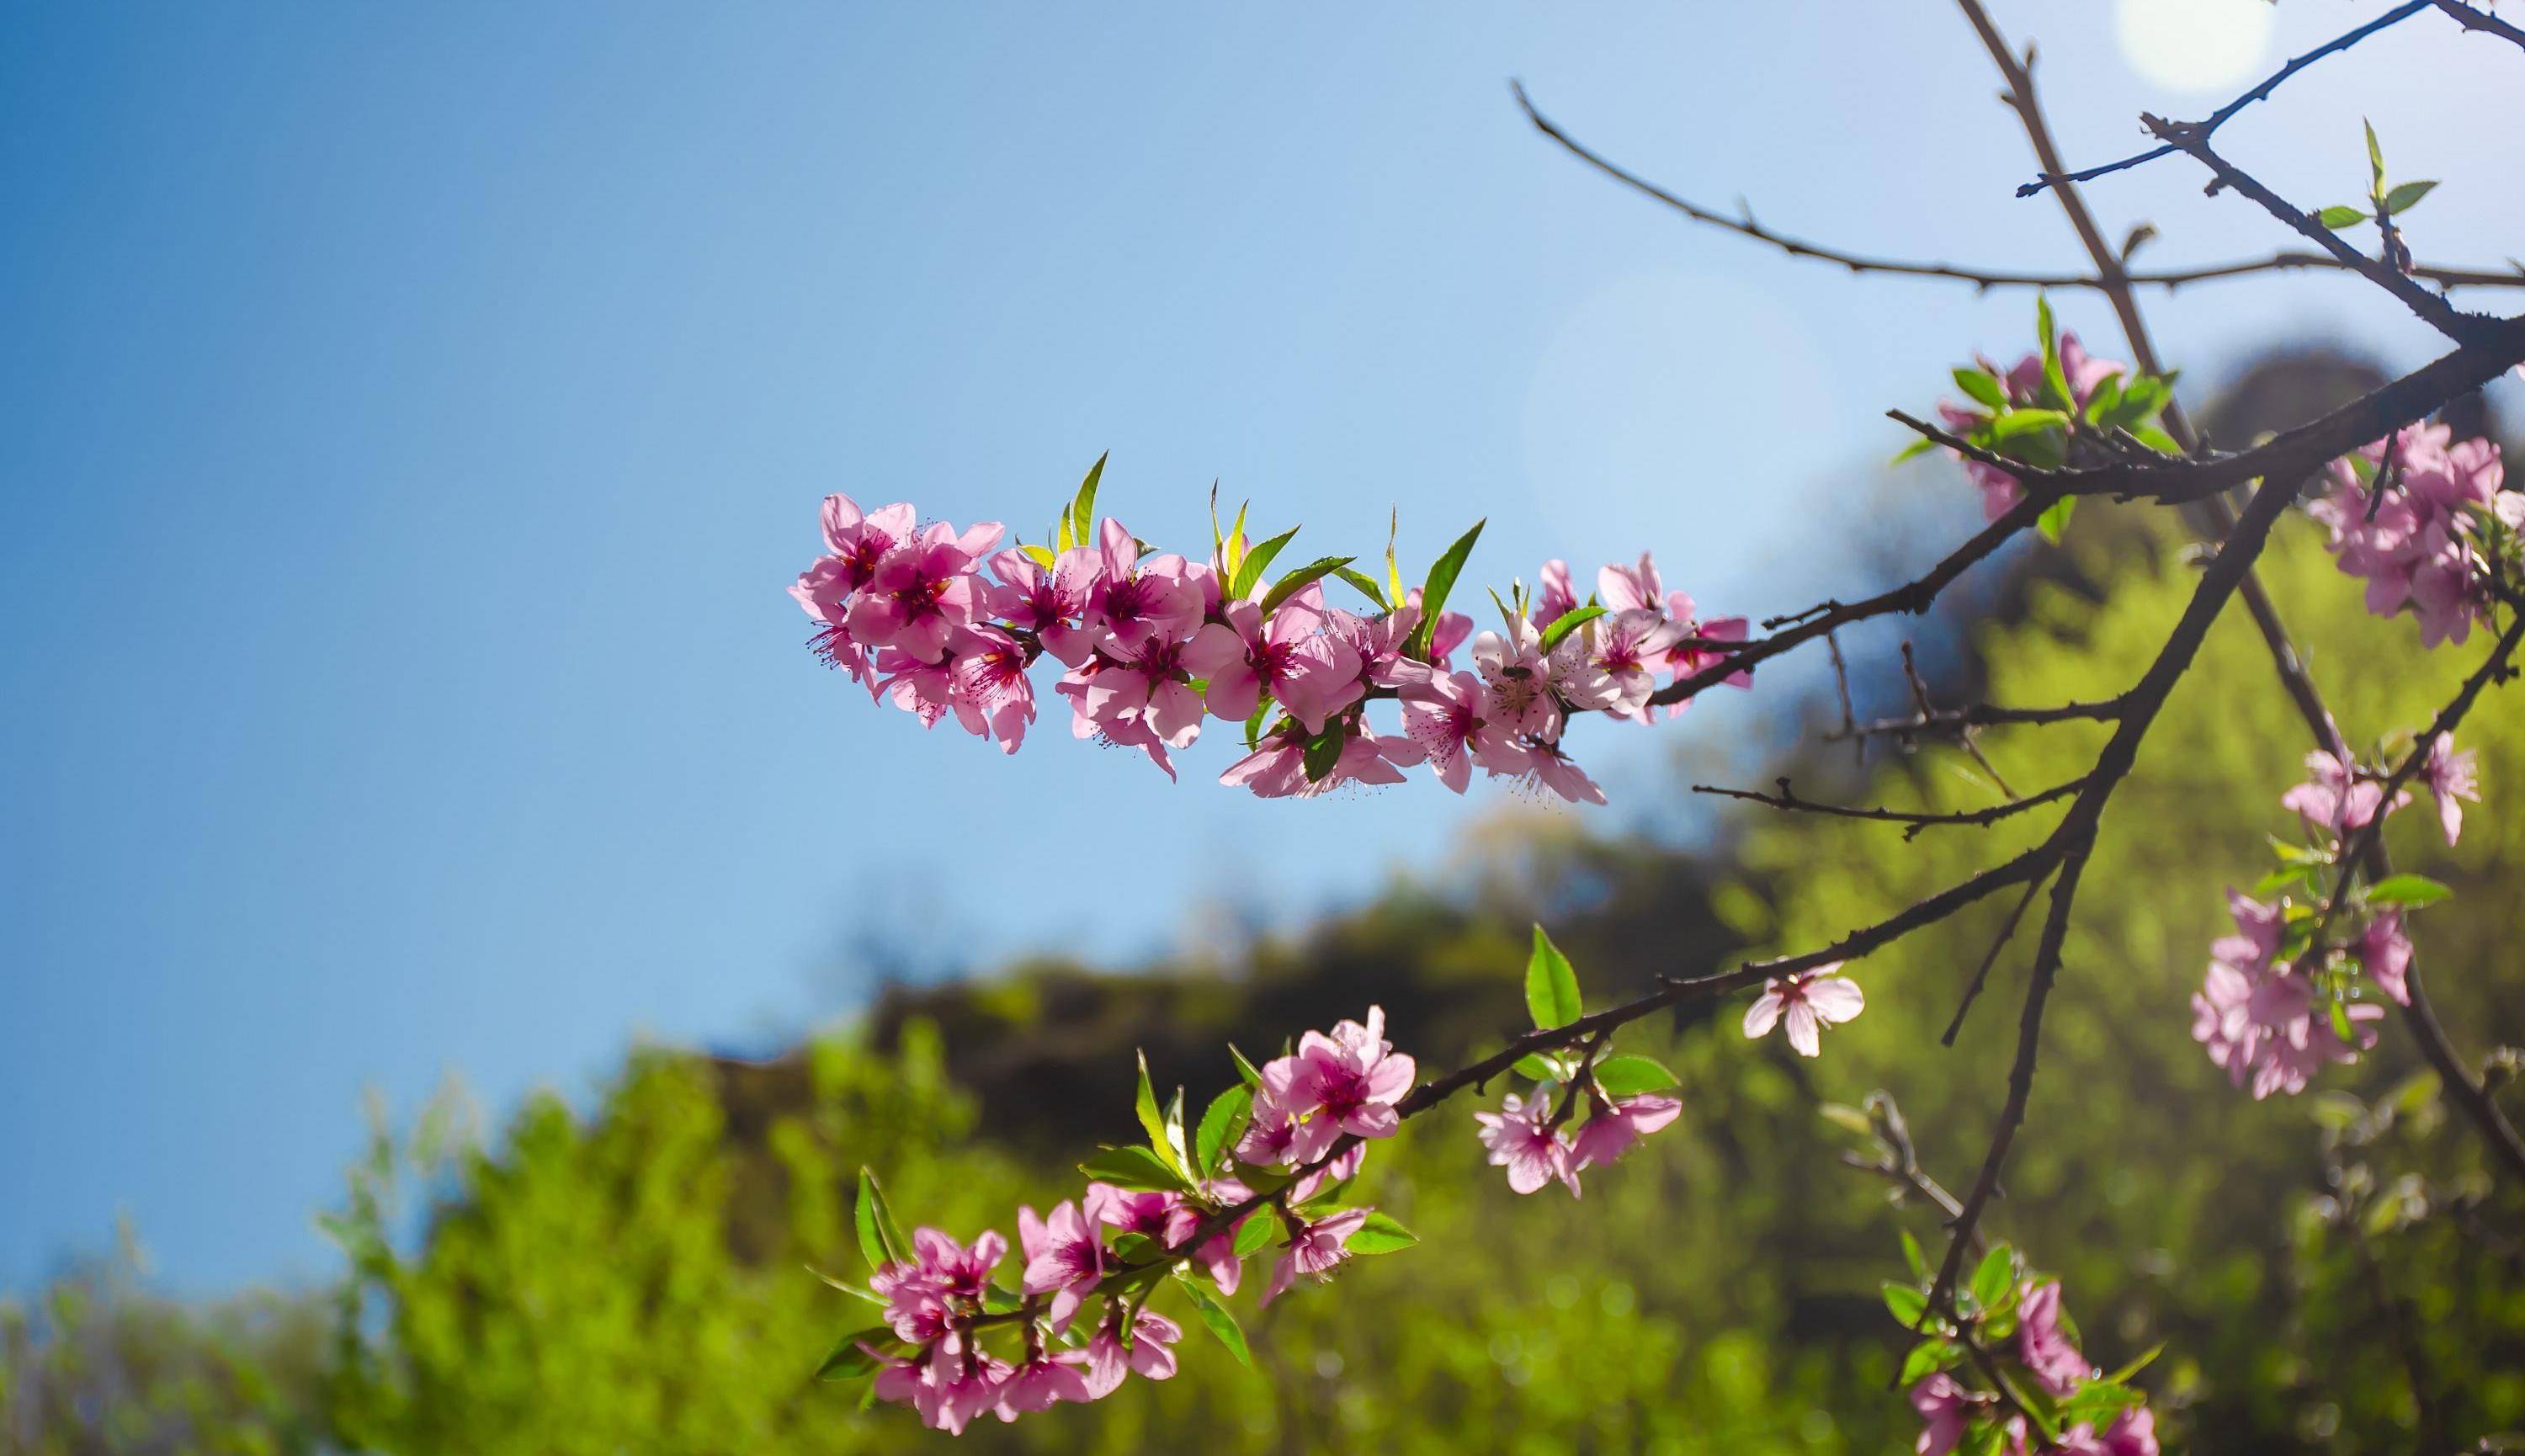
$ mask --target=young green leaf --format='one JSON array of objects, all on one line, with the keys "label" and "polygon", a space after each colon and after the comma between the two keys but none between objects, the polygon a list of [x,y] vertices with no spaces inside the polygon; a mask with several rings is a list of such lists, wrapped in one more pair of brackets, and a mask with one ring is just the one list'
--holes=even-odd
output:
[{"label": "young green leaf", "polygon": [[1351,1254],[1373,1255],[1399,1251],[1416,1245],[1418,1238],[1398,1222],[1381,1212],[1370,1212],[1362,1225],[1346,1238],[1344,1246]]},{"label": "young green leaf", "polygon": [[2372,124],[2362,118],[2368,157],[2371,168],[2371,195],[2381,199],[2386,193],[2386,174],[2379,141]]},{"label": "young green leaf", "polygon": [[1177,1168],[1177,1160],[1168,1143],[1166,1125],[1155,1095],[1144,1052],[1136,1052],[1138,1079],[1135,1101],[1137,1119],[1149,1137],[1151,1149],[1170,1168]]},{"label": "young green leaf", "polygon": [[1620,1055],[1603,1059],[1595,1068],[1596,1080],[1607,1095],[1618,1098],[1664,1090],[1677,1084],[1678,1079],[1670,1070],[1653,1059],[1638,1055]]},{"label": "young green leaf", "polygon": [[2006,398],[1999,381],[1986,372],[1978,369],[1956,368],[1952,374],[1957,386],[1970,398],[1995,411],[2005,409],[2006,405]]},{"label": "young green leaf", "polygon": [[1242,1052],[1231,1043],[1228,1048],[1232,1059],[1240,1078],[1250,1089],[1260,1087],[1262,1079],[1259,1071]]},{"label": "young green leaf", "polygon": [[855,1229],[863,1254],[874,1268],[907,1259],[912,1246],[896,1223],[872,1171],[862,1167],[854,1209]]},{"label": "young green leaf", "polygon": [[816,1372],[817,1380],[841,1380],[857,1378],[872,1373],[881,1362],[877,1356],[863,1348],[864,1344],[883,1351],[900,1343],[890,1326],[880,1325],[848,1332],[840,1337]]},{"label": "young green leaf", "polygon": [[1922,437],[1913,440],[1891,459],[1890,464],[1900,464],[1926,454],[1938,447],[1938,442],[1930,438]]},{"label": "young green leaf", "polygon": [[1348,734],[1348,728],[1343,721],[1337,719],[1327,724],[1324,731],[1309,739],[1303,748],[1302,763],[1307,781],[1319,784],[1337,768]]},{"label": "young green leaf", "polygon": [[1240,1258],[1253,1255],[1269,1244],[1278,1227],[1278,1222],[1268,1209],[1248,1216],[1238,1228],[1232,1246],[1234,1254]]},{"label": "young green leaf", "polygon": [[2055,546],[2060,542],[2067,523],[2077,504],[2077,496],[2063,496],[2047,508],[2039,517],[2037,523],[2038,528],[2046,540]]},{"label": "young green leaf", "polygon": [[1205,1178],[1213,1176],[1222,1167],[1221,1158],[1241,1134],[1250,1117],[1254,1088],[1241,1082],[1224,1091],[1212,1101],[1203,1115],[1196,1133],[1195,1154],[1197,1171]]},{"label": "young green leaf", "polygon": [[1958,1344],[1942,1339],[1933,1339],[1915,1345],[1906,1358],[1899,1383],[1906,1387],[1931,1375],[1952,1367],[1963,1358],[1963,1350]]},{"label": "young green leaf", "polygon": [[1068,515],[1076,540],[1085,542],[1094,540],[1095,507],[1099,483],[1110,453],[1102,454],[1086,475],[1075,495]]},{"label": "young green leaf", "polygon": [[1548,1029],[1565,1026],[1579,1019],[1583,1004],[1573,967],[1537,924],[1525,980],[1526,1001],[1536,1029]]},{"label": "young green leaf", "polygon": [[1969,1283],[1969,1290],[1976,1303],[1985,1310],[1997,1307],[2014,1286],[2014,1255],[2008,1245],[2002,1243],[1991,1248],[1976,1267]]},{"label": "young green leaf", "polygon": [[1607,615],[1607,608],[1593,603],[1566,611],[1545,628],[1539,637],[1540,651],[1548,653],[1564,639],[1587,624]]},{"label": "young green leaf", "polygon": [[2367,220],[2369,214],[2359,209],[2345,205],[2333,205],[2322,208],[2316,215],[2316,219],[2325,228],[2338,229],[2354,226]]},{"label": "young green leaf", "polygon": [[1230,600],[1248,599],[1271,562],[1290,542],[1302,527],[1294,527],[1251,547],[1243,557],[1232,578],[1228,596]]},{"label": "young green leaf", "polygon": [[1399,608],[1405,604],[1407,592],[1400,575],[1395,542],[1399,531],[1399,509],[1390,508],[1388,548],[1385,555],[1386,578],[1389,601],[1392,607]]},{"label": "young green leaf", "polygon": [[1449,595],[1486,523],[1480,520],[1443,553],[1432,568],[1422,589],[1421,616],[1406,644],[1406,655],[1424,662],[1428,657],[1439,618]]},{"label": "young green leaf", "polygon": [[2058,409],[2027,408],[2008,412],[1994,419],[1987,431],[1993,444],[2004,443],[2020,437],[2065,427],[2070,421],[2069,413]]},{"label": "young green leaf", "polygon": [[2055,323],[2047,298],[2038,294],[2038,326],[2041,337],[2044,377],[2045,402],[2061,411],[2073,411],[2076,406],[2065,376],[2060,354]]},{"label": "young green leaf", "polygon": [[2436,180],[2422,180],[2397,184],[2385,196],[2382,206],[2383,212],[2398,217],[2405,213],[2439,184]]},{"label": "young green leaf", "polygon": [[1107,1147],[1078,1166],[1089,1180],[1105,1181],[1126,1190],[1190,1191],[1189,1180],[1148,1148],[1138,1146]]},{"label": "young green leaf", "polygon": [[1336,568],[1333,574],[1359,591],[1373,605],[1381,611],[1390,611],[1392,608],[1379,584],[1372,577],[1351,567]]},{"label": "young green leaf", "polygon": [[1929,1268],[1918,1240],[1906,1228],[1899,1230],[1906,1263],[1916,1281],[1925,1281],[1929,1277]]},{"label": "young green leaf", "polygon": [[1240,1364],[1250,1369],[1252,1362],[1246,1338],[1237,1321],[1212,1291],[1192,1278],[1184,1277],[1177,1280],[1190,1299],[1203,1326],[1223,1345]]},{"label": "young green leaf", "polygon": [[1048,571],[1054,568],[1058,559],[1054,551],[1047,547],[1035,544],[1023,544],[1019,549],[1038,566]]},{"label": "young green leaf", "polygon": [[1921,1289],[1910,1284],[1888,1280],[1882,1284],[1883,1298],[1892,1316],[1907,1330],[1920,1330],[1927,1311],[1927,1296]]},{"label": "young green leaf", "polygon": [[1516,1060],[1512,1069],[1517,1076],[1536,1081],[1556,1081],[1565,1079],[1566,1070],[1552,1059],[1540,1054],[1529,1053]]},{"label": "young green leaf", "polygon": [[2375,905],[2405,906],[2424,906],[2450,897],[2453,892],[2443,883],[2419,875],[2406,873],[2391,876],[2369,886],[2366,895],[2367,904]]},{"label": "young green leaf", "polygon": [[1349,565],[1355,557],[1328,557],[1319,559],[1279,578],[1262,600],[1262,612],[1267,617],[1290,599],[1324,577]]}]

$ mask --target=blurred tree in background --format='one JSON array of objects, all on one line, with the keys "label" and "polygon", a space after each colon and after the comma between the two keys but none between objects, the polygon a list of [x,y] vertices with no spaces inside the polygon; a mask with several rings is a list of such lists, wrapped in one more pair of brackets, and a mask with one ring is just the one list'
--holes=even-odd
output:
[{"label": "blurred tree in background", "polygon": [[[1016,1202],[1048,1203],[1092,1143],[1134,1135],[1075,1111],[1128,1105],[1131,1047],[1198,1098],[1233,1079],[1221,1043],[1257,1048],[1381,1001],[1408,1048],[1433,1067],[1517,1029],[1527,921],[1541,917],[1598,988],[1612,991],[1762,948],[1814,945],[1961,876],[2023,826],[1941,830],[1908,843],[1889,825],[1739,815],[1706,847],[1586,836],[1567,818],[1506,811],[1445,894],[1408,882],[1302,933],[1119,974],[1040,961],[974,983],[890,994],[858,1026],[765,1064],[643,1048],[586,1116],[544,1096],[484,1141],[434,1115],[400,1142],[381,1133],[330,1223],[351,1270],[321,1301],[202,1312],[146,1299],[118,1275],[78,1272],[0,1328],[0,1439],[9,1451],[884,1452],[933,1448],[940,1436],[811,1380],[825,1347],[863,1313],[810,1271],[858,1280],[850,1179],[872,1165],[905,1217],[967,1235]],[[1411,1123],[1371,1171],[1369,1196],[1420,1232],[1419,1250],[1347,1269],[1348,1298],[1302,1292],[1248,1321],[1257,1372],[1190,1334],[1181,1375],[965,1439],[982,1451],[1868,1453],[1908,1448],[1918,1423],[1891,1388],[1902,1344],[1877,1296],[1904,1226],[1930,1241],[1936,1215],[1840,1159],[1864,1143],[1836,1112],[1882,1087],[1899,1100],[1932,1175],[1965,1174],[1996,1115],[2014,1030],[2007,956],[1951,1050],[1938,1039],[2007,907],[1998,902],[1897,944],[1865,965],[1870,1008],[1813,1064],[1743,1037],[1729,1008],[1690,1007],[1663,1025],[1684,1121],[1589,1181],[1585,1200],[1512,1196],[1481,1164],[1467,1106]],[[2518,1196],[2494,1184],[2399,1032],[2304,1097],[2254,1102],[2232,1090],[2189,1034],[2189,999],[2226,913],[2217,886],[2256,872],[2304,735],[2247,623],[2221,622],[2112,809],[2043,1042],[2044,1073],[1993,1229],[2066,1280],[2091,1354],[2109,1367],[2165,1342],[2147,1383],[2172,1445],[2206,1451],[2407,1449],[2425,1418],[2471,1434],[2525,1429],[2525,1258]],[[2091,505],[2062,550],[2018,556],[2004,586],[1923,650],[1942,694],[2050,703],[2136,676],[2189,590],[2191,554],[2131,516]],[[2388,650],[2411,626],[2371,618],[2302,523],[2285,527],[2262,569],[2355,741],[2416,725],[2461,672],[2453,656]],[[2525,913],[2503,890],[2525,867],[2525,815],[2482,813],[2453,852],[2398,821],[2396,850],[2459,893],[2421,929],[2438,997],[2470,1046],[2525,1044],[2525,1010],[2497,983]],[[1810,744],[1776,769],[1892,805],[1969,808],[1994,792],[1960,754]],[[2340,362],[2301,358],[2240,390],[2220,437],[2242,438],[2360,380]],[[2092,735],[2075,726],[1982,739],[1994,767],[2017,785],[2058,782],[2091,761]],[[2465,727],[2494,807],[2525,786],[2525,705],[2493,694]],[[1902,683],[1860,676],[1860,706],[1904,707]]]}]

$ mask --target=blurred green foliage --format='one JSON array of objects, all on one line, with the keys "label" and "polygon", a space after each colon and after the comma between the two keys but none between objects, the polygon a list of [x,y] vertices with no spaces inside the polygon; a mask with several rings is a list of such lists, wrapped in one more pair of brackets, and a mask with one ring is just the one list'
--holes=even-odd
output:
[{"label": "blurred green foliage", "polygon": [[[0,1424],[14,1450],[308,1449],[483,1453],[889,1452],[933,1449],[944,1438],[810,1377],[831,1340],[868,1313],[810,1272],[863,1278],[849,1225],[853,1174],[874,1166],[902,1215],[966,1235],[1073,1191],[1067,1161],[1131,1135],[1132,1046],[1198,1106],[1232,1078],[1225,1042],[1255,1050],[1382,1000],[1402,1044],[1435,1067],[1518,1026],[1527,919],[1546,919],[1596,999],[1753,948],[1812,946],[1983,865],[2034,828],[1942,829],[1906,844],[1893,827],[1825,819],[1741,818],[1714,849],[1572,837],[1563,819],[1507,816],[1446,891],[1407,884],[1303,934],[1115,976],[1042,963],[969,985],[893,996],[860,1026],[763,1065],[641,1049],[588,1114],[537,1098],[486,1141],[435,1122],[373,1147],[331,1225],[351,1257],[326,1334],[264,1338],[259,1359],[307,1379],[264,1379],[183,1311],[149,1310],[164,1356],[125,1360],[134,1400],[212,1388],[190,1445],[113,1435],[61,1397],[99,1343],[83,1316],[9,1327]],[[2007,905],[1992,902],[1854,967],[1870,1005],[1809,1063],[1740,1035],[1741,1003],[1693,1009],[1631,1033],[1682,1076],[1686,1116],[1570,1200],[1554,1190],[1520,1200],[1481,1161],[1463,1099],[1376,1149],[1362,1188],[1423,1239],[1257,1315],[1239,1295],[1260,1369],[1243,1371],[1191,1322],[1179,1378],[964,1437],[982,1451],[1730,1453],[1907,1451],[1916,1423],[1889,1385],[1902,1347],[1875,1290],[1902,1270],[1897,1225],[1936,1247],[1936,1218],[1839,1161],[1854,1139],[1815,1109],[1890,1089],[1934,1175],[1967,1181],[2003,1094],[2026,948],[2005,957],[1952,1051],[1937,1039]],[[2167,1340],[2145,1378],[2173,1449],[2331,1452],[2410,1447],[2420,1418],[2409,1372],[2421,1368],[2444,1428],[2465,1442],[2525,1425],[2525,1208],[2434,1099],[2400,1029],[2313,1096],[2257,1103],[2230,1088],[2189,1036],[2189,1000],[2224,916],[2222,887],[2257,877],[2304,738],[2243,620],[2222,622],[2108,816],[2043,1038],[2042,1077],[1991,1225],[2063,1280],[2091,1355],[2108,1367]],[[2192,567],[2100,507],[2069,532],[2078,570],[2032,573],[1973,644],[1971,675],[2010,703],[2092,697],[2137,676],[2187,593]],[[2420,811],[2396,824],[2396,853],[2459,892],[2417,922],[2423,970],[2469,1052],[2525,1039],[2506,957],[2525,912],[2509,889],[2525,860],[2525,702],[2493,696],[2468,727],[2490,801],[2450,852]],[[2302,525],[2286,530],[2267,575],[2354,740],[2419,724],[2468,654],[2416,652],[2409,624],[2372,622]],[[1962,754],[1931,745],[1875,760],[1849,799],[1960,808],[1997,792]],[[1993,729],[1982,746],[2019,790],[2082,771],[2096,728]],[[1846,745],[1796,767],[1803,777],[1849,771]]]}]

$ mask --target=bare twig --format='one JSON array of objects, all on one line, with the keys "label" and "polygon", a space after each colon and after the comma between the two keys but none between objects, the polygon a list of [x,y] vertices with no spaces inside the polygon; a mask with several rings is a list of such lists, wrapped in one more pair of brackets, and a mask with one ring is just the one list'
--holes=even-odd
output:
[{"label": "bare twig", "polygon": [[1904,825],[1906,840],[1914,838],[1923,828],[1946,826],[1985,827],[2076,793],[2087,781],[2082,778],[1982,809],[1947,812],[1906,811],[1867,806],[1845,806],[1801,798],[1794,793],[1789,778],[1781,778],[1775,794],[1705,784],[1692,785],[1693,792],[1755,802],[1783,811],[1811,813],[1825,816]]},{"label": "bare twig", "polygon": [[2075,702],[2050,707],[2024,708],[1986,704],[1923,712],[1906,717],[1876,720],[1856,726],[1851,731],[1859,735],[1907,737],[1938,733],[1956,733],[1976,728],[2014,725],[2046,725],[2077,721],[2110,721],[2120,716],[2121,701],[2117,698],[2099,702]]},{"label": "bare twig", "polygon": [[2466,29],[2506,39],[2520,47],[2525,47],[2525,28],[2457,0],[2434,0],[2435,7]]},{"label": "bare twig", "polygon": [[[2326,56],[2349,49],[2366,37],[2428,9],[2435,0],[2407,0],[2403,4],[2287,63],[2282,69],[2192,127],[2203,139],[2249,106],[2267,97],[2295,74]],[[2180,148],[2170,143],[2104,165],[2067,173],[2049,163],[2035,181],[2020,185],[2015,192],[2025,198],[2065,182],[2083,182],[2139,166],[2173,153]]]},{"label": "bare twig", "polygon": [[2025,912],[2043,881],[2038,879],[2028,884],[1969,980],[1958,1006],[1941,1037],[1941,1044],[1949,1049],[1953,1047],[1969,1011],[1986,985],[1988,976],[2005,947],[2012,939]]},{"label": "bare twig", "polygon": [[[1697,204],[1598,153],[1540,112],[1519,82],[1511,82],[1512,92],[1526,117],[1539,131],[1593,169],[1696,223],[1727,231],[1793,256],[1838,266],[1854,274],[1919,277],[1965,283],[1980,289],[2012,288],[2104,290],[2107,279],[2094,274],[2031,272],[1875,256],[1774,231],[1745,212],[1733,217]],[[2326,254],[2288,249],[2267,257],[2124,275],[2129,283],[2167,289],[2267,274],[2342,269],[2340,262]],[[2412,272],[2444,286],[2525,286],[2525,271],[2502,271],[2416,264]]]}]

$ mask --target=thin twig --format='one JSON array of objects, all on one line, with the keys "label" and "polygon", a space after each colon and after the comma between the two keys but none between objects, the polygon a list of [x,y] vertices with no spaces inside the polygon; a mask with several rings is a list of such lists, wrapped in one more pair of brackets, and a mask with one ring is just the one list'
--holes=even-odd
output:
[{"label": "thin twig", "polygon": [[2037,880],[2028,884],[1969,980],[1958,1006],[1941,1037],[1941,1045],[1952,1049],[1969,1011],[1986,985],[1989,975],[2005,948],[2012,939],[2025,912],[2043,881]]},{"label": "thin twig", "polygon": [[[1733,217],[1695,203],[1596,152],[1540,112],[1519,82],[1511,81],[1512,93],[1526,117],[1541,133],[1600,173],[1694,222],[1742,236],[1790,256],[1836,265],[1856,275],[1884,275],[1963,282],[1985,291],[1996,288],[2077,289],[2104,290],[2107,279],[2093,274],[2026,272],[1868,255],[1772,230],[1745,212]],[[2124,275],[2129,283],[2174,289],[2187,285],[2277,273],[2341,270],[2340,261],[2321,253],[2286,249],[2268,257]],[[2445,286],[2525,286],[2525,270],[2505,271],[2416,264],[2413,272]]]},{"label": "thin twig", "polygon": [[1983,727],[2022,725],[2046,725],[2077,721],[2112,721],[2122,712],[2119,698],[2098,702],[2074,702],[2052,707],[2023,708],[2001,705],[1977,704],[1956,709],[1943,709],[1903,718],[1882,719],[1858,725],[1850,731],[1864,736],[1904,736],[1956,732]]},{"label": "thin twig", "polygon": [[[2191,124],[2203,140],[2236,115],[2254,103],[2268,97],[2276,88],[2300,71],[2326,56],[2349,49],[2366,37],[2430,8],[2434,0],[2410,0],[2304,54],[2291,60],[2282,69],[2215,112],[2203,123]],[[2065,174],[2049,165],[2036,180],[2019,186],[2015,195],[2026,198],[2064,182],[2083,182],[2139,166],[2173,153],[2180,148],[2170,143],[2112,162]]]},{"label": "thin twig", "polygon": [[1985,827],[2078,792],[2087,781],[2082,778],[1982,809],[1947,812],[1906,811],[1871,806],[1846,806],[1801,798],[1794,793],[1789,778],[1781,778],[1776,794],[1706,784],[1691,785],[1693,792],[1753,802],[1783,811],[1904,825],[1906,841],[1914,838],[1923,828],[1950,826]]},{"label": "thin twig", "polygon": [[2506,39],[2520,47],[2525,47],[2525,28],[2457,0],[2434,0],[2436,7],[2466,29]]}]

